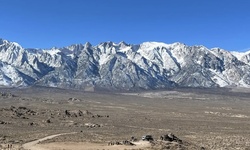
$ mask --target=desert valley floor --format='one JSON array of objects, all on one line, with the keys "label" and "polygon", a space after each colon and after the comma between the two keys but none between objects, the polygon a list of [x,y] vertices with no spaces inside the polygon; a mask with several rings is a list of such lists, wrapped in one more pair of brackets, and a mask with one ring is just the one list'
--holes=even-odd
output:
[{"label": "desert valley floor", "polygon": [[[15,89],[0,88],[0,150],[28,149],[33,150],[93,150],[97,149],[101,150],[132,149],[164,149],[225,150],[250,150],[250,90],[246,89],[219,88],[211,89],[202,89],[186,88],[148,91],[120,93],[121,92],[89,92],[78,90],[70,90],[53,88],[38,87]],[[164,135],[172,133],[182,141],[164,141],[160,140],[160,135]],[[124,143],[125,140],[130,141],[131,137],[135,138],[134,146],[124,144],[118,145],[109,143]],[[154,141],[149,142],[140,140],[143,135],[153,135]]]}]

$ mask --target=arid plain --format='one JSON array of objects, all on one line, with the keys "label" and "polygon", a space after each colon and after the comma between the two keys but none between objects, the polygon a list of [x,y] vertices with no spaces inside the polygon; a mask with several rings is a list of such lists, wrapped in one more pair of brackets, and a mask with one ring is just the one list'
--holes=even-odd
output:
[{"label": "arid plain", "polygon": [[[246,89],[221,88],[207,89],[184,88],[133,92],[106,92],[100,91],[90,92],[78,90],[70,90],[53,88],[37,87],[32,88],[14,89],[0,88],[0,149],[4,149],[59,150],[63,150],[108,149],[112,150],[119,149],[177,149],[218,150],[231,149],[250,150],[250,90]],[[164,135],[172,133],[183,142],[180,143],[174,141],[168,142],[160,140],[160,135]],[[134,146],[128,145],[110,145],[110,142],[130,141],[131,137],[137,139]],[[142,135],[153,135],[154,141],[149,142],[141,141]]]}]

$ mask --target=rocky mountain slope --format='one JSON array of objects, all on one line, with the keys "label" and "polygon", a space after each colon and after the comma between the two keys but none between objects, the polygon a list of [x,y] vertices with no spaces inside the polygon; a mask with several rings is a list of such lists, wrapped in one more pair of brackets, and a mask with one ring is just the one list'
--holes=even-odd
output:
[{"label": "rocky mountain slope", "polygon": [[89,43],[83,44],[75,44],[67,47],[59,48],[53,48],[49,50],[33,49],[28,49],[22,48],[19,44],[0,39],[0,86],[9,86],[13,87],[22,86],[37,85],[67,88],[98,88],[124,90],[145,89],[152,89],[176,86],[189,87],[222,87],[229,86],[250,87],[250,52],[243,53],[231,52],[218,48],[209,49],[203,46],[190,46],[180,43],[167,44],[156,42],[147,42],[137,45],[128,44],[121,42],[117,44],[112,42],[106,42],[93,46]]}]

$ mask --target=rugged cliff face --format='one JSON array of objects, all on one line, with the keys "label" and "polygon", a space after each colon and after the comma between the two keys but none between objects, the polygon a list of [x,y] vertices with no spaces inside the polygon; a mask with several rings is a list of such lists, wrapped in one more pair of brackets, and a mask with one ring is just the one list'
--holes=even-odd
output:
[{"label": "rugged cliff face", "polygon": [[24,86],[35,85],[52,86],[66,88],[87,88],[92,87],[110,89],[126,90],[139,89],[152,89],[176,86],[189,87],[222,87],[229,86],[250,87],[250,52],[242,53],[230,52],[219,48],[209,49],[203,46],[190,46],[180,43],[169,44],[154,42],[146,42],[139,45],[132,45],[121,42],[117,44],[110,42],[102,43],[94,47],[89,43],[83,44],[77,44],[62,48],[53,48],[49,50],[33,49],[24,49],[19,44],[0,39],[0,86]]}]

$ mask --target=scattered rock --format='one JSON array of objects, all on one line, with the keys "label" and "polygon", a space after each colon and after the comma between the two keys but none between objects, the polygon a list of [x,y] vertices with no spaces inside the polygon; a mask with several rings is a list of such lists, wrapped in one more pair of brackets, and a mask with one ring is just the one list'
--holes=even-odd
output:
[{"label": "scattered rock", "polygon": [[39,124],[32,122],[31,122],[27,124],[30,126],[35,126]]},{"label": "scattered rock", "polygon": [[23,119],[30,119],[28,117],[22,116],[22,117],[19,118]]},{"label": "scattered rock", "polygon": [[142,135],[142,140],[145,141],[153,141],[154,140],[152,136],[153,135],[144,135],[143,137]]},{"label": "scattered rock", "polygon": [[85,123],[85,126],[89,128],[101,127],[102,125],[90,123]]},{"label": "scattered rock", "polygon": [[72,118],[77,117],[84,117],[82,116],[86,117],[99,118],[100,118],[104,117],[109,118],[109,115],[106,115],[94,114],[87,110],[83,111],[79,110],[65,110],[64,113],[64,117],[74,117]]},{"label": "scattered rock", "polygon": [[80,110],[65,110],[65,116],[68,117],[78,117],[83,116],[83,112]]},{"label": "scattered rock", "polygon": [[29,115],[35,115],[38,114],[34,111],[25,107],[20,107],[16,108],[13,106],[11,106],[11,110],[18,116]]},{"label": "scattered rock", "polygon": [[174,134],[170,133],[169,134],[163,135],[159,138],[162,140],[165,141],[173,142],[182,143],[182,140],[176,137]]},{"label": "scattered rock", "polygon": [[138,141],[136,137],[132,136],[130,139],[130,141],[134,142]]},{"label": "scattered rock", "polygon": [[75,102],[80,102],[80,100],[74,97],[73,98],[69,98],[68,101]]},{"label": "scattered rock", "polygon": [[105,115],[105,116],[97,114],[96,115],[92,115],[92,118],[100,118],[104,117],[109,118],[109,115]]},{"label": "scattered rock", "polygon": [[135,144],[127,140],[123,141],[122,142],[123,145],[127,145],[134,146]]},{"label": "scattered rock", "polygon": [[82,112],[84,113],[82,114],[87,115],[94,115],[92,113],[87,110],[86,110]]},{"label": "scattered rock", "polygon": [[2,92],[0,92],[0,97],[7,98],[9,98],[16,97],[16,96],[10,93]]},{"label": "scattered rock", "polygon": [[125,140],[120,142],[118,141],[112,141],[107,144],[111,146],[112,145],[121,145],[134,146],[135,144],[127,140]]},{"label": "scattered rock", "polygon": [[107,144],[109,145],[122,145],[122,143],[117,141],[112,141]]},{"label": "scattered rock", "polygon": [[48,123],[52,123],[50,119],[48,119],[44,122]]},{"label": "scattered rock", "polygon": [[9,122],[1,121],[0,120],[0,124],[11,124]]},{"label": "scattered rock", "polygon": [[11,118],[18,117],[23,119],[27,119],[29,118],[25,116],[29,116],[38,115],[38,113],[32,110],[25,107],[21,107],[23,106],[19,107],[12,106],[8,109],[9,108],[2,108],[0,111],[3,113],[1,114],[7,115],[13,117]]}]

